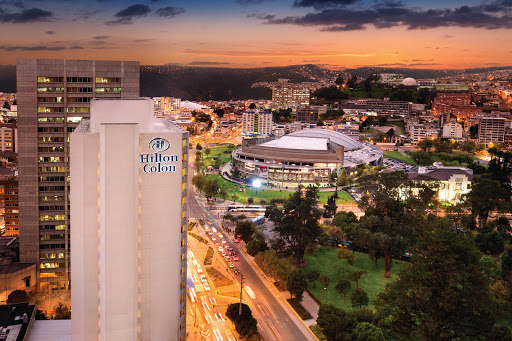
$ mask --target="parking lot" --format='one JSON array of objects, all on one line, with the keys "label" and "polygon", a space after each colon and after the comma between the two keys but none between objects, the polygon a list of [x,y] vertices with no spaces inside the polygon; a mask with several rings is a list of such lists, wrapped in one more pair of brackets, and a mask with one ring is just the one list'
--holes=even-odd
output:
[{"label": "parking lot", "polygon": [[387,168],[394,171],[402,171],[407,173],[410,172],[416,172],[418,171],[418,167],[393,159],[389,158],[385,158],[383,162],[385,167]]}]

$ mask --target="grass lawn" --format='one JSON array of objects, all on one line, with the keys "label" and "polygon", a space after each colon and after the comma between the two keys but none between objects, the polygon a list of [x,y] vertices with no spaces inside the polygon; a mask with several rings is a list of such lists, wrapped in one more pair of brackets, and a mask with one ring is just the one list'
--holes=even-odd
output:
[{"label": "grass lawn", "polygon": [[[400,128],[400,133],[402,134],[406,134],[405,130],[404,123],[403,121],[390,121],[386,123],[385,126],[396,126]],[[396,131],[395,133],[397,133]]]},{"label": "grass lawn", "polygon": [[323,303],[328,303],[348,311],[353,310],[351,303],[350,296],[356,287],[356,283],[352,282],[351,288],[347,292],[345,303],[343,297],[334,289],[338,279],[342,277],[350,271],[359,271],[364,270],[368,272],[359,282],[359,286],[366,291],[369,297],[369,305],[372,306],[377,294],[382,291],[386,284],[391,282],[397,278],[397,273],[406,267],[408,263],[401,261],[393,260],[390,279],[384,279],[384,260],[380,259],[377,265],[369,258],[368,254],[356,252],[356,261],[352,266],[348,265],[346,260],[339,260],[336,255],[338,248],[324,247],[320,247],[313,256],[306,252],[305,258],[309,264],[302,269],[306,271],[315,269],[319,271],[330,278],[330,283],[325,291],[319,281],[309,284],[310,291],[315,295],[317,299]]},{"label": "grass lawn", "polygon": [[414,165],[417,165],[417,163],[411,158],[407,156],[405,156],[399,152],[397,151],[393,151],[385,150],[384,152],[385,156],[392,157],[390,158],[396,159],[403,162]]},{"label": "grass lawn", "polygon": [[[221,164],[228,163],[231,159],[231,155],[233,150],[239,146],[232,146],[226,145],[224,146],[208,148],[202,149],[203,161],[205,167],[214,165],[215,163],[214,159],[220,160]],[[207,156],[205,152],[205,149],[211,150]]]},{"label": "grass lawn", "polygon": [[233,285],[233,281],[225,276],[221,272],[214,268],[210,266],[205,268],[207,269],[206,270],[211,279],[213,280],[215,287],[219,287]]},{"label": "grass lawn", "polygon": [[[286,190],[279,191],[263,189],[259,189],[257,190],[249,186],[246,186],[245,195],[245,203],[250,197],[254,198],[254,204],[259,205],[262,199],[266,201],[266,204],[270,204],[270,200],[274,198],[282,199],[281,198],[287,199],[292,192],[284,191]],[[206,176],[209,177],[218,179],[221,185],[226,187],[228,192],[228,199],[233,201],[232,195],[235,194],[239,197],[235,201],[242,203],[244,202],[244,191],[240,191],[241,185],[227,180],[218,174],[211,174]],[[349,196],[349,194],[343,191],[338,191],[338,195],[337,204],[351,204],[356,202]],[[333,192],[319,192],[319,200],[321,204],[326,204],[329,196],[333,195]]]}]

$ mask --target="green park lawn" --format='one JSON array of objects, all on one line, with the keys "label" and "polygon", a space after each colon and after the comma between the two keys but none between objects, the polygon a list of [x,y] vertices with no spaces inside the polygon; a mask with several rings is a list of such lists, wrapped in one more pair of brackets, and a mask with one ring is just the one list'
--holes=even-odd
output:
[{"label": "green park lawn", "polygon": [[[289,192],[284,190],[280,191],[263,189],[256,189],[250,186],[246,186],[245,195],[245,203],[247,203],[247,199],[251,197],[254,198],[254,204],[260,204],[260,200],[265,200],[266,204],[270,204],[270,200],[273,198],[283,199],[287,199],[292,192]],[[227,199],[242,203],[244,203],[244,193],[241,185],[227,180],[218,174],[211,174],[206,177],[218,179],[221,186],[227,187],[228,197]],[[343,191],[338,191],[339,200],[337,200],[337,204],[352,204],[356,202],[349,196],[349,194]],[[333,195],[333,192],[319,192],[319,200],[321,204],[326,204],[328,197]],[[233,193],[237,196],[236,200],[233,200]]]},{"label": "green park lawn", "polygon": [[336,255],[338,249],[324,246],[316,250],[315,254],[311,255],[306,252],[305,257],[308,265],[302,269],[307,272],[309,270],[318,270],[323,274],[330,278],[330,283],[325,291],[319,280],[309,284],[309,289],[320,302],[332,304],[339,308],[350,311],[359,307],[352,308],[351,303],[350,296],[356,287],[356,283],[352,281],[352,287],[347,291],[345,303],[342,295],[337,292],[335,287],[338,280],[351,271],[368,271],[359,282],[359,287],[366,291],[369,297],[369,306],[372,306],[377,294],[382,291],[387,283],[390,283],[397,279],[398,272],[406,267],[409,263],[396,260],[392,260],[391,278],[387,280],[384,276],[384,260],[380,258],[376,266],[374,261],[369,258],[368,254],[355,252],[356,260],[353,265],[348,265],[347,260],[339,260]]},{"label": "green park lawn", "polygon": [[395,151],[385,150],[384,152],[385,156],[395,159],[409,164],[416,165],[418,164],[411,158],[400,153],[401,152]]},{"label": "green park lawn", "polygon": [[[215,164],[215,160],[220,160],[220,164],[224,164],[231,161],[231,155],[233,150],[237,148],[237,146],[231,146],[227,145],[218,147],[206,148],[202,149],[203,161],[205,167],[211,166]],[[210,151],[207,156],[204,149],[209,149]]]}]

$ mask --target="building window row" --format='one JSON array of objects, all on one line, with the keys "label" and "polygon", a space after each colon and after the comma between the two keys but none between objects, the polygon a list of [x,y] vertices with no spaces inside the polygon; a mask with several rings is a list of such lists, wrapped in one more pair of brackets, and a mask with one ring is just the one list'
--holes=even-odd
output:
[{"label": "building window row", "polygon": [[121,93],[121,88],[119,87],[106,88],[102,87],[103,88],[96,88],[95,91],[97,93]]},{"label": "building window row", "polygon": [[96,77],[95,79],[96,83],[119,83],[121,82],[121,78],[115,77]]},{"label": "building window row", "polygon": [[65,162],[65,157],[39,157],[38,162]]},{"label": "building window row", "polygon": [[39,186],[39,192],[54,192],[63,191],[65,190],[65,186]]},{"label": "building window row", "polygon": [[64,128],[62,127],[38,127],[38,132],[41,133],[60,133],[64,132]]},{"label": "building window row", "polygon": [[39,217],[39,221],[48,221],[61,220],[65,220],[65,215],[61,215],[57,214],[58,215],[40,215]]},{"label": "building window row", "polygon": [[37,82],[40,83],[59,83],[63,82],[63,77],[52,77],[38,76],[37,78]]},{"label": "building window row", "polygon": [[45,254],[40,254],[40,259],[56,259],[58,258],[63,259],[64,257],[64,253],[49,253]]},{"label": "building window row", "polygon": [[38,87],[37,90],[37,92],[64,92],[64,87]]},{"label": "building window row", "polygon": [[90,102],[92,98],[90,97],[68,97],[67,100],[70,103],[88,103]]},{"label": "building window row", "polygon": [[49,153],[60,152],[58,153],[64,152],[64,147],[39,147],[38,149],[39,153]]},{"label": "building window row", "polygon": [[90,113],[90,107],[67,107],[67,112],[70,113]]},{"label": "building window row", "polygon": [[92,83],[92,77],[67,77],[66,80],[67,82],[72,83]]},{"label": "building window row", "polygon": [[42,211],[61,211],[65,210],[65,206],[57,205],[55,206],[39,206],[39,210]]},{"label": "building window row", "polygon": [[41,269],[46,269],[61,268],[65,267],[65,263],[41,263],[40,266]]},{"label": "building window row", "polygon": [[46,234],[44,235],[40,235],[40,240],[60,240],[65,239],[65,235],[63,234],[54,234],[50,235]]},{"label": "building window row", "polygon": [[63,176],[40,176],[39,178],[39,182],[47,181],[52,182],[61,182],[65,181],[65,177]]},{"label": "building window row", "polygon": [[57,225],[40,225],[39,228],[41,230],[65,230],[65,225],[63,224],[59,224]]},{"label": "building window row", "polygon": [[93,92],[93,88],[91,87],[68,87],[67,90],[68,93],[91,93]]},{"label": "building window row", "polygon": [[38,138],[38,142],[41,143],[61,143],[65,142],[65,141],[64,137],[43,136],[42,136],[39,136]]},{"label": "building window row", "polygon": [[60,103],[64,102],[64,97],[38,97],[38,102],[41,103]]},{"label": "building window row", "polygon": [[64,196],[60,196],[54,195],[56,196],[41,196],[39,197],[39,201],[62,201],[66,198]]},{"label": "building window row", "polygon": [[64,108],[62,107],[38,107],[38,112],[41,113],[57,113],[64,112]]},{"label": "building window row", "polygon": [[40,250],[43,249],[63,249],[65,248],[65,244],[40,244],[39,246]]},{"label": "building window row", "polygon": [[41,173],[52,172],[64,172],[69,169],[66,168],[68,167],[60,166],[50,166],[46,167],[38,167],[38,171]]}]

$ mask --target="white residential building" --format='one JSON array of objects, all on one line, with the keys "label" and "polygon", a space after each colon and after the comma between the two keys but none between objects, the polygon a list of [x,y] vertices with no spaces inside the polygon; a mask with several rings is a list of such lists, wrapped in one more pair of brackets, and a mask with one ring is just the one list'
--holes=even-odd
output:
[{"label": "white residential building", "polygon": [[443,132],[442,136],[445,138],[456,139],[461,139],[463,134],[463,127],[461,124],[454,122],[444,123],[442,130],[443,128]]},{"label": "white residential building", "polygon": [[73,315],[71,325],[73,341],[121,340],[125,341],[148,340],[185,340],[186,296],[187,170],[188,134],[168,120],[153,118],[153,101],[149,99],[92,99],[91,104],[91,119],[82,122],[71,136],[71,236],[72,251],[71,256],[72,279],[71,304]]},{"label": "white residential building", "polygon": [[268,111],[252,110],[248,110],[243,113],[242,126],[242,133],[246,135],[272,135],[272,124],[273,126],[272,112]]}]

